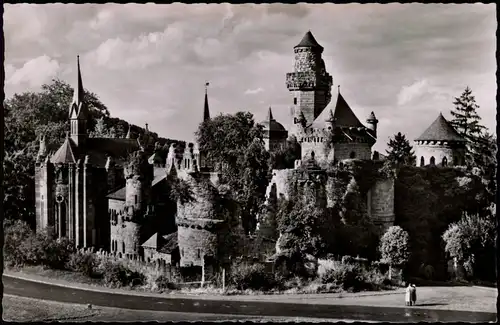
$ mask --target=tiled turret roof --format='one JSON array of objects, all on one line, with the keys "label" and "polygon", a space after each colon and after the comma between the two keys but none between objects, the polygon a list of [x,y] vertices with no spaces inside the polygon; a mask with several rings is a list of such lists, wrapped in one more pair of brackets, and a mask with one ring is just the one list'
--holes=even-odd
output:
[{"label": "tiled turret roof", "polygon": [[259,123],[263,126],[264,131],[268,132],[271,131],[278,131],[287,132],[283,125],[275,120],[272,113],[271,107],[269,107],[268,115],[267,119]]},{"label": "tiled turret roof", "polygon": [[414,140],[417,141],[465,141],[465,139],[459,135],[456,131],[447,120],[443,116],[441,112],[436,120],[417,138]]},{"label": "tiled turret roof", "polygon": [[316,40],[310,31],[308,31],[304,36],[300,42],[300,43],[295,46],[294,48],[301,47],[307,47],[318,48],[323,49],[323,48]]},{"label": "tiled turret roof", "polygon": [[[341,127],[364,127],[363,125],[356,116],[341,94],[339,92],[333,113],[333,116],[336,126]],[[313,128],[324,128],[326,121],[331,120],[331,108],[327,107],[322,112],[315,120],[313,123]]]},{"label": "tiled turret roof", "polygon": [[61,146],[52,157],[51,160],[52,163],[75,163],[76,161],[75,156],[76,146],[71,139],[67,136],[64,142]]}]

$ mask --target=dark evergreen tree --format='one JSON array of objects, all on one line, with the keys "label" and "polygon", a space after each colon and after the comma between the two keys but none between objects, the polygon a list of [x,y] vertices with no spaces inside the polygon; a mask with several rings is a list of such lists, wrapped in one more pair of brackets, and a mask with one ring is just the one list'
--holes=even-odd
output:
[{"label": "dark evergreen tree", "polygon": [[480,124],[481,118],[476,111],[479,107],[476,103],[475,98],[472,94],[472,90],[468,87],[466,88],[460,97],[456,97],[453,103],[455,107],[451,112],[453,119],[450,121],[452,125],[459,134],[467,140],[467,148],[465,157],[467,166],[471,167],[475,166],[475,160],[477,159],[475,156],[478,151],[481,152],[482,147],[482,142],[481,138],[486,128]]},{"label": "dark evergreen tree", "polygon": [[408,139],[406,139],[405,135],[400,132],[398,132],[394,137],[389,140],[388,144],[389,150],[386,150],[387,154],[387,160],[397,165],[415,165],[416,161],[416,157],[410,144]]}]

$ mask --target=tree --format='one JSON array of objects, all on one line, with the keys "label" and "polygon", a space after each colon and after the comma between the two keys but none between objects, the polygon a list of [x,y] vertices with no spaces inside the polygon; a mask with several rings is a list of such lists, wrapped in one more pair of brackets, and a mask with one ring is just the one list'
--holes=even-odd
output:
[{"label": "tree", "polygon": [[286,141],[285,146],[276,151],[272,152],[270,155],[270,164],[273,169],[281,169],[294,168],[296,160],[301,158],[301,147],[294,135],[291,135]]},{"label": "tree", "polygon": [[477,151],[476,146],[481,145],[481,137],[486,128],[480,124],[481,118],[476,111],[479,107],[476,103],[475,98],[472,94],[472,90],[468,87],[466,88],[460,97],[456,97],[453,103],[455,107],[451,112],[453,118],[450,122],[458,133],[467,140],[466,161],[467,166],[471,167],[474,166],[474,152]]},{"label": "tree", "polygon": [[102,117],[97,120],[94,130],[89,133],[89,137],[100,138],[115,138],[116,136],[115,128],[114,127],[108,128],[104,120],[104,117]]},{"label": "tree", "polygon": [[413,151],[408,139],[406,139],[405,135],[400,132],[398,132],[394,137],[389,140],[388,144],[389,150],[386,150],[387,155],[387,160],[397,165],[415,165],[416,157]]},{"label": "tree", "polygon": [[246,234],[254,233],[256,223],[256,216],[260,212],[264,202],[268,179],[269,168],[268,167],[269,155],[264,146],[262,127],[254,122],[252,113],[239,112],[233,115],[220,115],[212,119],[202,122],[196,134],[201,152],[207,152],[207,162],[217,171],[221,173],[221,183],[229,185],[233,193],[234,198],[239,207],[239,215]]},{"label": "tree", "polygon": [[496,230],[494,221],[489,218],[483,218],[477,215],[464,214],[461,220],[451,224],[442,236],[445,243],[445,250],[451,258],[456,258],[459,263],[463,265],[470,274],[475,274],[479,277],[493,278],[495,274],[494,264],[495,254],[495,235]]},{"label": "tree", "polygon": [[382,260],[388,264],[389,264],[389,278],[393,277],[392,276],[392,266],[403,266],[408,263],[410,255],[409,238],[409,234],[399,226],[391,226],[382,237],[381,240],[379,249],[381,254]]}]

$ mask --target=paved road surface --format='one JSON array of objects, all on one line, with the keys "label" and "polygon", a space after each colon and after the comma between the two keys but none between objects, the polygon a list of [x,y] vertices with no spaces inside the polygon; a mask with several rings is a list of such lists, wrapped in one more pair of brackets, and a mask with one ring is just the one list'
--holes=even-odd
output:
[{"label": "paved road surface", "polygon": [[200,299],[192,299],[140,296],[135,296],[83,290],[58,286],[10,277],[3,275],[4,293],[14,295],[62,302],[86,304],[90,303],[97,306],[144,310],[177,312],[186,313],[202,313],[259,316],[307,317],[316,318],[343,319],[391,322],[417,322],[421,321],[434,322],[487,322],[496,320],[496,314],[465,311],[431,310],[416,308],[375,307],[338,305],[322,305],[249,301],[242,302],[229,300],[225,301],[216,301]]}]

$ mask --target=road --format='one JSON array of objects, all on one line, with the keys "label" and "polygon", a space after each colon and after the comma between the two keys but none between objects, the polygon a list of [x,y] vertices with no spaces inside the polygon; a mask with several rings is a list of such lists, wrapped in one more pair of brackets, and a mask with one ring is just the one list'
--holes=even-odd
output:
[{"label": "road", "polygon": [[338,305],[319,305],[275,302],[249,301],[242,302],[230,300],[219,301],[200,299],[174,298],[146,296],[135,296],[104,292],[90,291],[47,284],[10,277],[3,275],[4,294],[7,294],[68,303],[91,304],[98,306],[141,310],[162,311],[186,313],[206,313],[210,314],[282,317],[301,317],[339,319],[346,319],[362,321],[401,322],[418,322],[422,321],[429,322],[487,322],[496,320],[496,314],[465,311],[435,310],[416,308],[377,307]]}]

